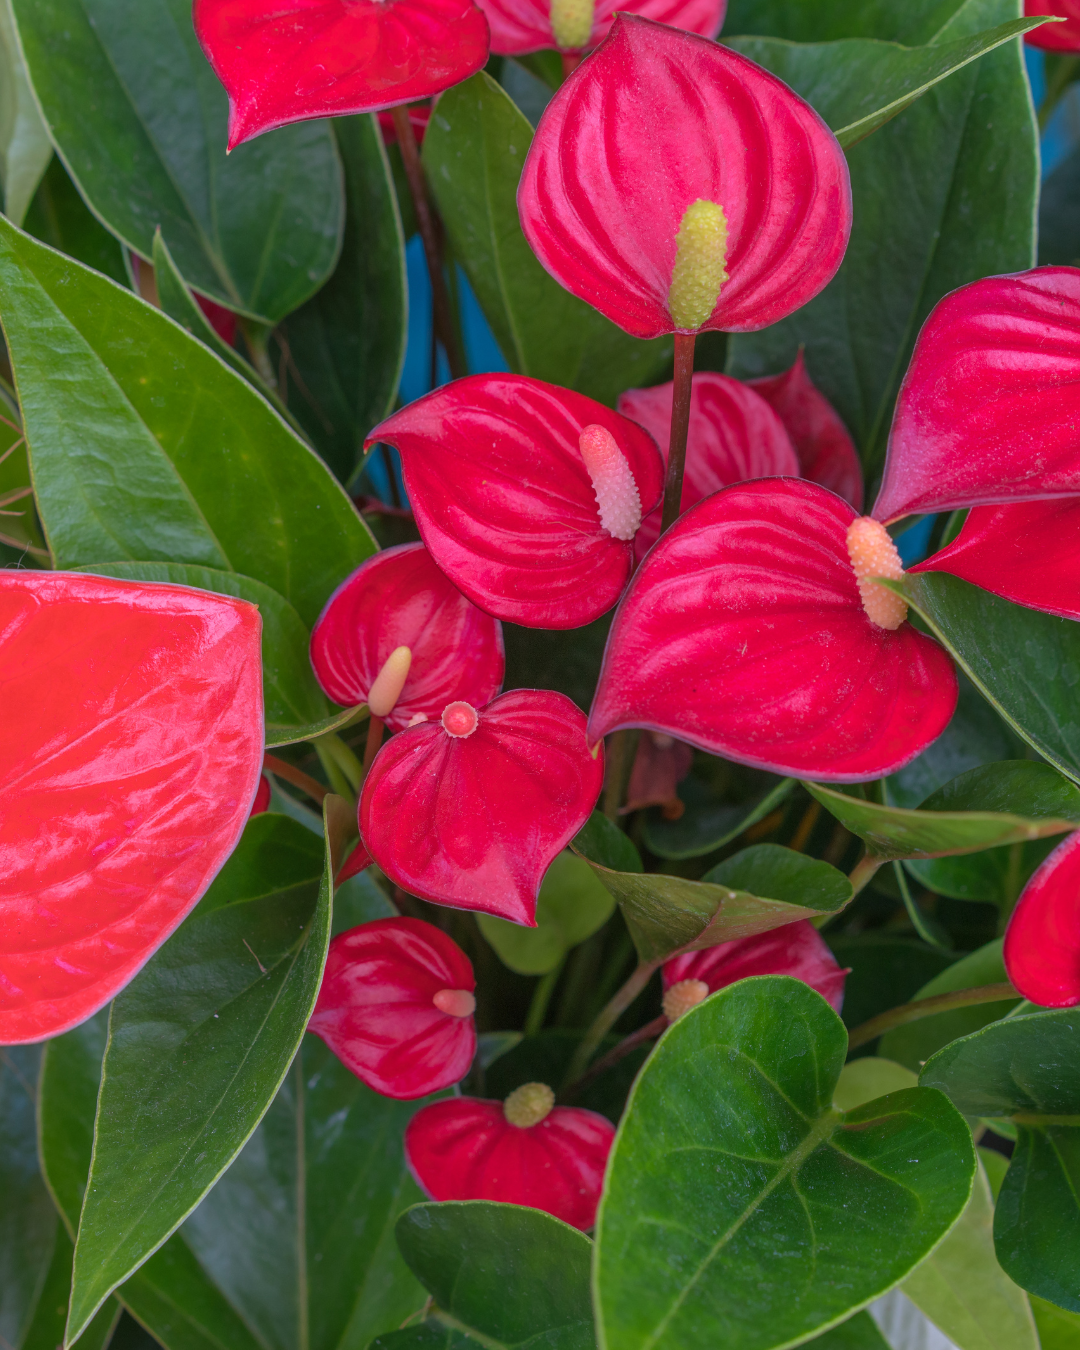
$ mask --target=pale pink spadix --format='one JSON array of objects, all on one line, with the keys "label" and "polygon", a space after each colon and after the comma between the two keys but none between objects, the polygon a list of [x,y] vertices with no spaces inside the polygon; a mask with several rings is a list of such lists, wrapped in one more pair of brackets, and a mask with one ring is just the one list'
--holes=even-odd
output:
[{"label": "pale pink spadix", "polygon": [[624,541],[632,540],[641,524],[642,512],[639,492],[629,464],[610,431],[598,423],[584,426],[580,434],[579,443],[582,458],[593,485],[602,525],[612,537]]},{"label": "pale pink spadix", "polygon": [[863,516],[853,521],[847,531],[847,550],[857,581],[864,609],[871,622],[890,631],[898,629],[907,618],[907,604],[903,598],[887,588],[878,584],[875,578],[885,578],[895,581],[903,580],[904,573],[896,546],[884,525],[870,517]]}]

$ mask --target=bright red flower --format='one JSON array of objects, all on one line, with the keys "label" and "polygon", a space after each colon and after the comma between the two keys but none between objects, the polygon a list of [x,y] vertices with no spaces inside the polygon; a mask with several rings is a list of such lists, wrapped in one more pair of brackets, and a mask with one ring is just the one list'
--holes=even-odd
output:
[{"label": "bright red flower", "polygon": [[475,704],[488,703],[500,690],[504,676],[505,659],[501,624],[471,603],[437,567],[423,544],[408,544],[384,550],[365,562],[334,593],[316,624],[311,638],[311,660],[318,682],[329,697],[346,708],[364,703],[391,653],[401,646],[409,647],[413,659],[400,697],[384,721],[394,730],[401,730],[418,717],[437,719],[446,704],[460,698]]},{"label": "bright red flower", "polygon": [[406,1159],[419,1185],[435,1201],[489,1200],[538,1208],[583,1231],[593,1226],[615,1129],[605,1117],[586,1109],[553,1106],[554,1094],[543,1084],[527,1084],[502,1102],[463,1097],[441,1101],[420,1109],[407,1127],[404,1139]]},{"label": "bright red flower", "polygon": [[938,645],[903,621],[907,611],[899,597],[867,579],[875,575],[902,575],[895,550],[880,524],[857,516],[839,497],[803,480],[771,479],[731,486],[695,506],[665,534],[638,570],[614,619],[589,723],[590,742],[621,727],[638,726],[675,736],[711,753],[783,774],[833,781],[856,781],[883,776],[911,760],[944,730],[956,705],[957,685],[950,659]]},{"label": "bright red flower", "polygon": [[[408,108],[408,116],[417,144],[422,145],[430,119],[432,108],[430,104],[423,104]],[[396,144],[397,136],[392,112],[388,111],[378,112],[378,119],[384,145]]]},{"label": "bright red flower", "polygon": [[477,0],[489,21],[492,53],[503,55],[516,55],[547,49],[570,52],[593,48],[608,34],[614,21],[616,9],[712,39],[720,32],[728,0],[631,0],[626,4],[616,4],[616,0]]},{"label": "bright red flower", "polygon": [[658,505],[663,491],[663,460],[652,438],[635,423],[583,395],[519,375],[487,374],[458,379],[400,410],[374,430],[366,443],[388,442],[400,450],[405,483],[421,535],[439,567],[464,594],[495,617],[537,628],[575,628],[598,618],[618,601],[633,568],[633,537],[642,518]]},{"label": "bright red flower", "polygon": [[1053,1008],[1080,1005],[1080,832],[1069,836],[1049,856],[1029,880],[1010,919],[1004,942],[1004,961],[1009,978],[1023,996],[1039,1006]]},{"label": "bright red flower", "polygon": [[429,97],[467,78],[486,63],[490,36],[484,15],[471,0],[194,0],[193,19],[200,45],[230,98],[229,149],[271,129],[302,120],[374,111]]},{"label": "bright red flower", "polygon": [[765,328],[806,303],[828,283],[842,262],[851,226],[850,182],[844,152],[819,115],[776,77],[730,49],[694,35],[620,13],[605,43],[562,85],[542,116],[525,164],[518,197],[522,228],[542,264],[560,283],[637,338],[713,329],[741,332]]},{"label": "bright red flower", "polygon": [[200,308],[216,333],[227,345],[232,346],[236,337],[238,326],[238,320],[235,312],[196,293],[195,298]]},{"label": "bright red flower", "polygon": [[0,571],[0,683],[4,713],[0,726],[0,1043],[23,1043],[59,1035],[111,1000],[191,911],[233,849],[251,812],[263,762],[263,719],[259,614],[255,605],[180,586],[115,581],[83,574]]},{"label": "bright red flower", "polygon": [[361,840],[357,842],[349,856],[339,871],[335,880],[336,886],[341,886],[344,882],[373,865],[373,861]]},{"label": "bright red flower", "polygon": [[1026,17],[1055,16],[1066,19],[1066,23],[1047,23],[1025,35],[1025,41],[1033,46],[1055,51],[1080,52],[1080,0],[1025,0],[1024,13]]},{"label": "bright red flower", "polygon": [[264,813],[269,810],[271,799],[271,786],[266,774],[261,774],[250,814],[254,816]]},{"label": "bright red flower", "polygon": [[550,691],[517,690],[506,693],[478,711],[465,702],[450,703],[439,720],[415,726],[386,742],[376,758],[363,788],[359,809],[360,834],[372,858],[391,880],[413,895],[457,908],[483,911],[532,927],[539,886],[550,863],[583,826],[597,801],[603,782],[603,756],[593,757],[586,744],[584,715],[567,697]]},{"label": "bright red flower", "polygon": [[474,976],[471,963],[455,942],[432,924],[402,916],[365,923],[333,938],[318,998],[308,1029],[321,1037],[348,1069],[376,1092],[398,1099],[414,1099],[453,1085],[467,1075],[476,1051]]}]

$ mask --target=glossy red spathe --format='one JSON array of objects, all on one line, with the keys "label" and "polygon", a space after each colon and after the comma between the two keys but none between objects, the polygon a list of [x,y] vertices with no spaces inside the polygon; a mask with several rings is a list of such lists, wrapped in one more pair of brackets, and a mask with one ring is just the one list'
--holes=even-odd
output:
[{"label": "glossy red spathe", "polygon": [[850,185],[844,152],[819,115],[777,78],[744,57],[714,42],[621,13],[604,43],[564,84],[543,113],[526,161],[517,197],[522,227],[537,257],[559,282],[634,336],[647,339],[677,330],[668,305],[680,225],[689,207],[699,200],[718,204],[727,220],[727,275],[712,313],[699,328],[741,332],[764,328],[804,305],[829,282],[842,261],[851,227]]},{"label": "glossy red spathe", "polygon": [[200,45],[230,98],[229,150],[266,131],[302,120],[374,111],[429,97],[463,80],[485,65],[490,38],[485,16],[471,0],[274,0],[194,0],[193,21]]},{"label": "glossy red spathe", "polygon": [[500,690],[504,676],[505,660],[501,624],[471,603],[437,567],[423,544],[408,544],[384,550],[365,562],[334,593],[316,624],[311,639],[311,662],[321,687],[328,696],[346,708],[364,703],[376,678],[391,653],[400,646],[409,646],[413,659],[400,698],[385,721],[392,730],[402,730],[418,714],[437,720],[446,704],[458,698],[477,704],[488,703]]},{"label": "glossy red spathe", "polygon": [[935,642],[905,623],[891,632],[867,618],[847,552],[846,533],[856,515],[842,499],[805,480],[769,479],[729,487],[690,509],[656,545],[636,574],[613,622],[589,723],[591,742],[621,727],[636,726],[667,733],[715,754],[779,773],[829,781],[855,781],[883,776],[910,761],[944,730],[956,705],[957,683],[950,659]]},{"label": "glossy red spathe", "polygon": [[537,1124],[525,1129],[508,1122],[501,1102],[464,1097],[438,1102],[420,1109],[405,1131],[405,1157],[419,1185],[433,1200],[489,1200],[538,1208],[582,1230],[592,1228],[615,1130],[606,1118],[586,1109],[557,1106]]},{"label": "glossy red spathe", "polygon": [[491,914],[532,926],[539,886],[550,863],[583,826],[597,801],[603,782],[603,755],[591,755],[585,740],[585,717],[567,697],[550,691],[514,690],[476,711],[476,725],[452,723],[449,732],[441,720],[418,725],[389,740],[376,757],[363,789],[359,809],[360,834],[372,858],[391,880],[413,895],[442,904]]},{"label": "glossy red spathe", "polygon": [[1080,837],[1079,833],[1068,836],[1041,865],[1028,882],[1010,919],[1004,941],[1004,962],[1009,978],[1023,996],[1037,1005],[1048,1008],[1067,1007],[1080,1004]]},{"label": "glossy red spathe", "polygon": [[1052,51],[1069,52],[1080,52],[1080,0],[1024,0],[1024,17],[1053,16],[1065,19],[1065,23],[1046,23],[1025,35],[1025,41],[1030,45]]},{"label": "glossy red spathe", "polygon": [[440,569],[476,604],[497,618],[538,628],[574,628],[594,620],[617,603],[633,567],[633,543],[615,538],[602,526],[596,493],[580,449],[581,432],[596,424],[611,433],[635,480],[644,515],[659,504],[663,488],[663,460],[653,439],[635,423],[590,398],[540,381],[516,375],[484,374],[458,380],[401,409],[373,431],[366,444],[382,441],[395,445],[401,454],[405,483],[421,535]]},{"label": "glossy red spathe", "polygon": [[471,962],[453,940],[433,925],[406,916],[367,922],[332,939],[318,999],[307,1029],[320,1036],[355,1075],[380,1094],[399,1099],[417,1098],[456,1084],[468,1073],[476,1050],[474,976]]},{"label": "glossy red spathe", "polygon": [[[500,55],[517,55],[545,49],[580,50],[580,46],[562,47],[553,29],[551,0],[477,0],[489,21],[492,53]],[[598,0],[594,5],[591,32],[583,47],[592,49],[608,34],[614,21],[616,9],[712,39],[720,32],[728,0],[631,0],[624,4],[609,0]]]},{"label": "glossy red spathe", "polygon": [[260,777],[253,805],[250,812],[251,816],[262,814],[269,810],[271,799],[271,785],[267,776],[263,773]]},{"label": "glossy red spathe", "polygon": [[55,1036],[84,1020],[115,996],[190,912],[231,852],[252,810],[262,766],[261,622],[256,607],[240,600],[172,585],[115,581],[82,574],[0,571],[0,688],[4,712],[0,730],[0,1043],[22,1043]]}]

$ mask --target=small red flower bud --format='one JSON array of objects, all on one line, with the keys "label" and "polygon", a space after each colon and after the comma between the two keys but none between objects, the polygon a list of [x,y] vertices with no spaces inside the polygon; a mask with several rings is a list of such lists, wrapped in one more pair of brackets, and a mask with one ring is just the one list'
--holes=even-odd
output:
[{"label": "small red flower bud", "polygon": [[1004,940],[1004,962],[1009,978],[1023,996],[1039,1006],[1050,1008],[1080,1005],[1080,832],[1071,835],[1055,849],[1029,880],[1011,917]]}]

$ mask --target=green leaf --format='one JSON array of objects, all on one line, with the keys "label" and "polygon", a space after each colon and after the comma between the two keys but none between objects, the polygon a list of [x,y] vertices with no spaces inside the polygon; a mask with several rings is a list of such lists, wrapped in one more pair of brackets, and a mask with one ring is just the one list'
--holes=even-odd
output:
[{"label": "green leaf", "polygon": [[[851,968],[846,980],[842,1015],[846,1025],[852,1029],[882,1012],[912,1000],[925,983],[952,963],[953,957],[911,937],[900,938],[872,932],[852,935],[826,933],[831,950],[841,966]],[[855,1054],[872,1054],[869,1046]]]},{"label": "green leaf", "polygon": [[[485,1097],[503,1100],[513,1091],[527,1083],[539,1082],[554,1086],[564,1082],[584,1035],[582,1031],[554,1027],[523,1037],[517,1033],[517,1041],[486,1067],[483,1092]],[[626,1100],[635,1077],[651,1050],[651,1044],[645,1044],[628,1053],[616,1064],[573,1093],[572,1105],[601,1113],[617,1126],[624,1111]],[[610,1033],[601,1043],[596,1052],[598,1056],[613,1048],[623,1037]]]},{"label": "green leaf", "polygon": [[9,0],[0,0],[0,183],[4,214],[20,226],[53,154],[52,143],[36,105],[19,49]]},{"label": "green leaf", "polygon": [[1042,1350],[1076,1350],[1080,1342],[1080,1313],[1071,1313],[1035,1296],[1029,1296]]},{"label": "green leaf", "polygon": [[602,927],[614,910],[614,901],[610,893],[597,879],[588,862],[565,851],[553,861],[540,887],[536,915],[537,928],[529,928],[487,915],[477,915],[481,932],[506,966],[520,975],[543,975],[556,968],[570,950]]},{"label": "green leaf", "polygon": [[0,544],[11,549],[11,561],[21,565],[48,558],[35,509],[27,449],[21,426],[19,411],[14,399],[9,396],[6,385],[0,384]]},{"label": "green leaf", "polygon": [[34,90],[60,154],[94,213],[130,248],[150,262],[155,231],[159,226],[182,274],[193,288],[260,321],[274,324],[311,296],[329,275],[336,261],[343,227],[341,168],[329,128],[324,122],[306,122],[274,131],[226,154],[227,96],[201,51],[193,29],[189,0],[151,0],[118,6],[105,0],[12,0],[21,40]]},{"label": "green leaf", "polygon": [[[0,308],[28,438],[38,506],[56,565],[63,568],[117,561],[169,561],[239,572],[271,587],[293,604],[309,627],[338,583],[375,551],[375,544],[353,505],[312,450],[299,441],[249,385],[159,311],[120,287],[32,240],[0,219]],[[64,380],[56,379],[57,362],[64,363]]]},{"label": "green leaf", "polygon": [[632,338],[592,308],[563,289],[540,265],[521,232],[516,202],[517,186],[534,130],[503,89],[488,74],[481,72],[443,95],[434,112],[422,146],[424,164],[456,257],[460,260],[509,366],[516,372],[570,387],[611,405],[625,388],[656,383],[667,376],[674,348],[670,337],[645,342]]},{"label": "green leaf", "polygon": [[1053,264],[1075,266],[1080,262],[1080,147],[1064,158],[1060,164],[1048,175],[1042,186],[1039,214],[1039,251],[1038,260],[1040,265]]},{"label": "green leaf", "polygon": [[806,1343],[818,1350],[891,1350],[869,1313],[859,1312],[840,1325]]},{"label": "green leaf", "polygon": [[837,1109],[844,1111],[852,1110],[880,1097],[918,1086],[917,1074],[890,1059],[869,1056],[848,1062],[841,1071],[833,1097],[833,1102]]},{"label": "green leaf", "polygon": [[125,287],[130,284],[122,246],[99,222],[83,201],[59,157],[54,156],[27,213],[23,226],[30,234],[52,247],[103,274]]},{"label": "green leaf", "polygon": [[914,46],[931,43],[956,16],[961,16],[972,0],[905,0],[904,5],[896,5],[893,0],[816,0],[811,8],[802,0],[730,0],[724,26],[724,36],[747,33],[774,36],[800,42],[811,42],[856,37],[872,38]]},{"label": "green leaf", "polygon": [[324,735],[342,730],[366,718],[367,714],[367,705],[360,705],[355,708],[338,711],[317,722],[295,726],[281,725],[273,727],[267,726],[267,748],[271,749],[307,741],[313,741]]},{"label": "green leaf", "polygon": [[594,1350],[590,1279],[591,1242],[582,1233],[538,1210],[484,1201],[415,1205],[397,1220],[397,1241],[407,1263],[435,1300],[424,1324],[377,1339],[372,1346],[394,1350],[437,1345],[504,1350],[528,1344],[550,1350]]},{"label": "green leaf", "polygon": [[623,830],[599,811],[593,811],[585,825],[572,842],[572,848],[591,862],[608,868],[631,873],[642,873],[643,867],[640,856],[635,845]]},{"label": "green leaf", "polygon": [[336,120],[333,124],[344,166],[347,209],[343,248],[336,270],[325,286],[306,304],[290,316],[276,334],[284,364],[284,381],[290,408],[323,458],[342,481],[347,481],[358,464],[366,434],[392,410],[404,360],[407,320],[407,295],[403,233],[385,148],[374,115]]},{"label": "green leaf", "polygon": [[108,1294],[126,1279],[184,1220],[239,1153],[274,1098],[299,1045],[315,1003],[329,940],[335,852],[347,809],[338,798],[327,797],[327,847],[289,818],[268,813],[250,819],[239,845],[192,914],[113,1002],[96,1119],[93,1160],[77,1236],[68,1340],[75,1339]]},{"label": "green leaf", "polygon": [[608,1350],[687,1350],[722,1345],[728,1350],[760,1350],[793,1344],[837,1323],[903,1278],[942,1239],[968,1203],[976,1161],[967,1125],[943,1095],[920,1088],[899,1091],[843,1114],[831,1104],[848,1045],[844,1026],[825,1000],[800,982],[784,977],[755,977],[719,991],[670,1027],[637,1080],[615,1142],[597,1223],[595,1278],[598,1316]]},{"label": "green leaf", "polygon": [[686,803],[686,812],[676,821],[665,820],[658,810],[649,811],[645,817],[643,835],[646,846],[659,857],[670,860],[683,860],[703,855],[723,847],[771,813],[790,794],[795,779],[782,779],[769,791],[755,800],[734,805],[717,805],[711,795],[691,777],[681,785],[679,795]]}]

